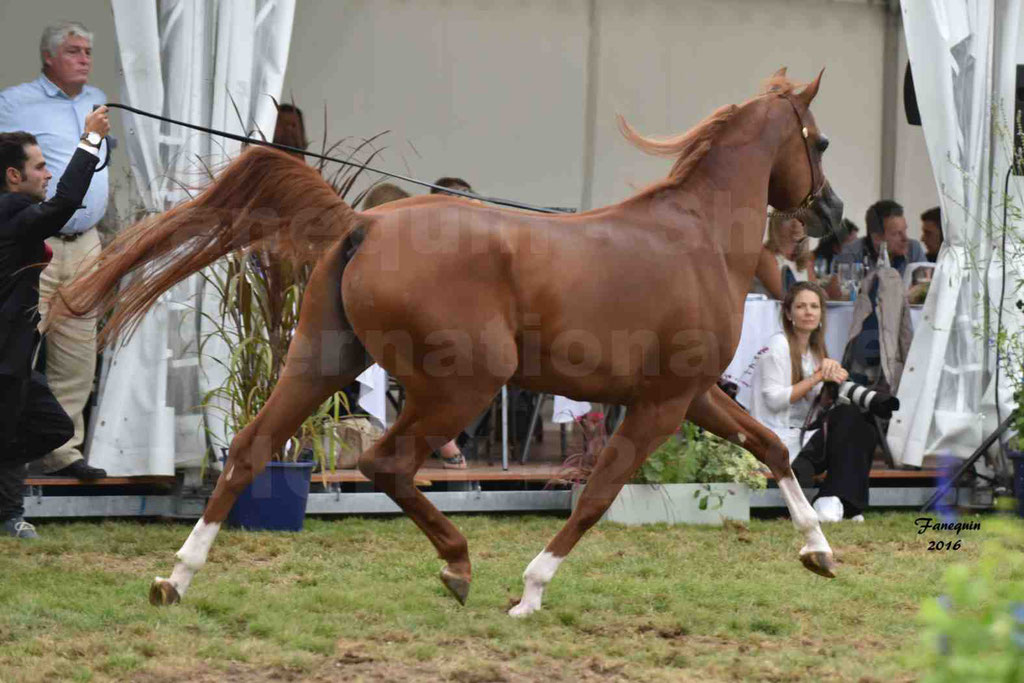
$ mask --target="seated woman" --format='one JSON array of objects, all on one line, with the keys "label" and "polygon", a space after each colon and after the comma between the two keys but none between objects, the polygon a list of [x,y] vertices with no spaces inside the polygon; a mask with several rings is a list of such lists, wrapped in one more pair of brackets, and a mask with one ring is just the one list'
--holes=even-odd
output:
[{"label": "seated woman", "polygon": [[[776,299],[783,299],[787,290],[796,282],[818,282],[813,266],[814,254],[810,251],[805,226],[801,220],[778,213],[772,213],[769,218],[767,239],[762,250],[757,267],[753,292],[765,293]],[[827,285],[830,298],[839,298],[838,281],[834,277]]]},{"label": "seated woman", "polygon": [[827,358],[825,344],[825,293],[816,283],[798,282],[789,289],[782,304],[782,332],[773,335],[758,359],[753,378],[751,415],[778,435],[789,451],[792,468],[802,486],[810,486],[812,476],[827,472],[813,506],[822,521],[838,521],[846,517],[863,522],[862,512],[868,505],[868,478],[875,448],[876,432],[857,407],[850,405],[836,405],[826,415],[823,428],[813,433],[805,444],[802,439],[805,423],[824,382],[844,383],[849,375],[836,360]]}]

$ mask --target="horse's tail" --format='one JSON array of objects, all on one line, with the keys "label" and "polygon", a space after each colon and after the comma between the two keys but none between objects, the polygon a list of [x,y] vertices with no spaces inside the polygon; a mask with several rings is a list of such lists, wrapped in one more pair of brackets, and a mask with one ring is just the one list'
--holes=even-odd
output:
[{"label": "horse's tail", "polygon": [[[98,339],[101,345],[116,338],[120,332],[133,330],[150,306],[169,288],[233,251],[256,245],[303,262],[313,262],[327,247],[350,234],[362,224],[361,216],[343,201],[316,170],[294,157],[273,149],[256,146],[243,151],[200,195],[162,214],[153,216],[121,232],[100,254],[85,273],[57,291],[52,300],[47,325],[63,317],[111,313]],[[135,272],[135,277],[118,291],[121,278]]]}]

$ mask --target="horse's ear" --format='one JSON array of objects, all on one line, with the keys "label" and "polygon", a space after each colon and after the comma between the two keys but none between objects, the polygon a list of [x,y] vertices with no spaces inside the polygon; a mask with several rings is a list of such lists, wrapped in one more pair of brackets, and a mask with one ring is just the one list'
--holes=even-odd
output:
[{"label": "horse's ear", "polygon": [[773,93],[782,92],[784,89],[783,85],[785,82],[787,67],[784,66],[779,69],[768,79],[767,79],[764,92],[769,93]]},{"label": "horse's ear", "polygon": [[809,106],[811,102],[817,94],[820,85],[820,81],[824,71],[824,67],[819,73],[815,80],[809,84],[797,95],[805,104]]}]

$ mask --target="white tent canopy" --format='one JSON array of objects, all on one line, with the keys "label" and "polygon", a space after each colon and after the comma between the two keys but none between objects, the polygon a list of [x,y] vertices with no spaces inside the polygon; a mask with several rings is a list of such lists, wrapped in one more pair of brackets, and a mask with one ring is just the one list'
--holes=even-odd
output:
[{"label": "white tent canopy", "polygon": [[[112,0],[122,78],[122,102],[140,109],[240,134],[256,129],[272,132],[277,116],[272,97],[280,99],[294,16],[295,0]],[[199,331],[193,310],[201,280],[195,276],[164,295],[125,345],[110,355],[89,445],[90,462],[116,476],[174,473],[175,466],[197,465],[206,449],[200,396],[223,379],[212,374],[212,364],[200,363],[196,345]],[[179,182],[200,181],[204,172],[198,157],[211,167],[238,152],[239,142],[216,140],[146,118],[128,115],[127,146],[133,176],[148,212],[161,212],[185,197]]]},{"label": "white tent canopy", "polygon": [[[891,421],[887,439],[895,458],[904,464],[920,466],[926,453],[967,458],[1014,406],[1006,369],[996,373],[995,347],[990,342],[996,335],[1001,290],[1007,292],[1001,323],[1004,333],[1020,334],[1021,320],[1012,296],[1021,282],[1021,263],[1005,262],[999,239],[1003,224],[1003,182],[1011,162],[1012,122],[1008,133],[998,128],[1012,121],[1019,20],[1019,0],[903,0],[902,9],[908,51],[928,151],[941,202],[944,240],[922,318],[915,332],[898,394],[902,408]],[[1010,185],[1010,195],[1021,198],[1018,177]]]}]

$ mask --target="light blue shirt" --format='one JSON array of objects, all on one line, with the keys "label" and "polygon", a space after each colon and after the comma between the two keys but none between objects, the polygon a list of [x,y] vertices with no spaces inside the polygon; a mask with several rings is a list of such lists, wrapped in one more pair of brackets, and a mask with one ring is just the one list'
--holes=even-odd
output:
[{"label": "light blue shirt", "polygon": [[[58,183],[78,145],[84,129],[84,121],[95,105],[106,104],[106,95],[97,88],[85,84],[78,96],[71,98],[42,74],[36,80],[7,88],[0,92],[0,132],[27,131],[36,137],[45,160],[54,180],[49,183],[47,198],[55,194]],[[84,207],[75,213],[62,230],[63,234],[81,233],[94,226],[105,214],[108,197],[108,170],[104,169],[94,175],[83,202]],[[105,158],[107,150],[105,141],[99,155],[101,160]]]}]

